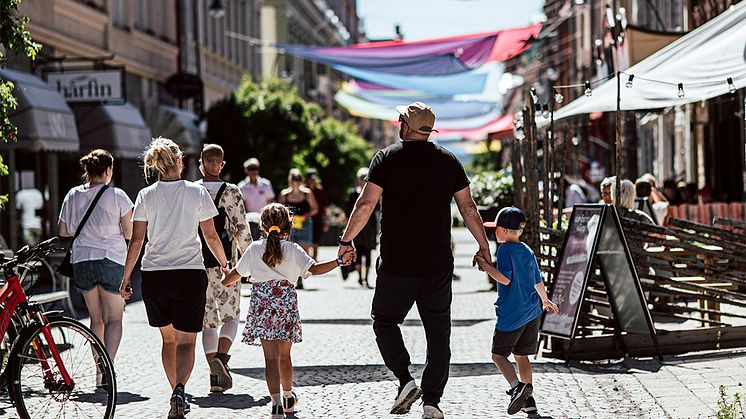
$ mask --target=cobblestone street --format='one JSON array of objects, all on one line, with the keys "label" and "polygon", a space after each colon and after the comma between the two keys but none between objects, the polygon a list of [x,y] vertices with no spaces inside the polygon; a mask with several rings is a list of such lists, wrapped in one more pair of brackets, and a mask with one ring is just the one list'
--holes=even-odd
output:
[{"label": "cobblestone street", "polygon": [[[542,417],[560,418],[681,417],[715,417],[718,385],[726,385],[729,394],[746,392],[746,351],[669,357],[658,372],[656,362],[644,360],[629,361],[637,367],[630,370],[618,362],[568,366],[556,360],[540,359],[535,364],[535,394]],[[338,270],[327,275],[306,280],[306,290],[299,291],[304,341],[294,347],[295,383],[300,399],[298,418],[386,418],[396,390],[395,381],[383,365],[375,343],[369,313],[373,290],[359,288],[355,275],[344,283]],[[488,288],[484,275],[470,267],[470,256],[476,247],[465,230],[456,230],[457,273],[462,277],[454,286],[451,376],[441,406],[447,418],[505,417],[507,403],[506,384],[490,361],[490,347],[494,313],[492,304],[496,296]],[[148,326],[143,305],[139,302],[128,306],[125,315],[124,338],[116,363],[119,387],[117,416],[124,418],[166,418],[169,392],[160,364],[159,333]],[[196,367],[186,390],[192,395],[190,418],[252,418],[269,417],[269,399],[263,379],[263,362],[261,350],[239,342],[233,347],[231,364],[235,387],[222,395],[210,395],[207,368],[199,343]],[[420,378],[425,358],[424,336],[414,309],[403,326],[403,333],[410,349],[416,378]],[[14,417],[15,413],[4,398],[0,407],[0,418]],[[404,419],[420,417],[421,407],[417,403]],[[323,248],[322,256],[331,257],[335,249]],[[244,297],[243,312],[248,308],[248,298]]]}]

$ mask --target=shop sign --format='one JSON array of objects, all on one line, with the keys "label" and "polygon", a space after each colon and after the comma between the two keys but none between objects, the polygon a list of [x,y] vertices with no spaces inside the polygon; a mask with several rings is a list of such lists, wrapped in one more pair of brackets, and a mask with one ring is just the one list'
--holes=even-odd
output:
[{"label": "shop sign", "polygon": [[123,68],[107,68],[105,69],[54,69],[45,71],[47,83],[55,89],[70,103],[120,103],[126,101],[124,84],[125,76]]}]

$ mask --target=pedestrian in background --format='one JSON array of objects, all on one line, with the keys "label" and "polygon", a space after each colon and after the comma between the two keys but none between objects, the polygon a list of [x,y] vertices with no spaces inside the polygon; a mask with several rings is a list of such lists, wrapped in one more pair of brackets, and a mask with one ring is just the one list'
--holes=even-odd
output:
[{"label": "pedestrian in background", "polygon": [[[225,287],[220,283],[224,274],[202,236],[202,252],[208,280],[205,313],[202,334],[203,349],[210,369],[210,392],[221,393],[231,388],[233,383],[228,366],[230,357],[229,352],[238,330],[240,310],[241,288],[240,283],[233,287]],[[235,264],[252,240],[246,220],[243,198],[238,186],[220,180],[220,173],[225,165],[223,148],[215,144],[204,144],[200,160],[200,170],[204,178],[197,182],[207,189],[217,208],[219,215],[213,218],[216,231],[220,237],[227,259]]]},{"label": "pedestrian in background", "polygon": [[[71,260],[74,274],[73,285],[82,292],[89,313],[91,329],[104,344],[112,360],[115,358],[122,336],[122,320],[124,300],[119,294],[119,286],[123,275],[127,248],[126,241],[132,237],[132,215],[133,203],[122,189],[107,186],[112,180],[114,159],[108,151],[99,149],[91,152],[80,159],[79,163],[84,172],[83,176],[84,184],[72,188],[64,198],[60,212],[58,227],[60,236],[71,237],[79,229],[82,219],[97,197],[100,196],[79,234],[72,244]],[[97,378],[97,385],[101,386],[106,385]]]},{"label": "pedestrian in background", "polygon": [[[370,288],[368,280],[369,276],[369,272],[372,264],[372,251],[377,247],[378,225],[378,221],[380,206],[377,202],[373,212],[369,218],[367,223],[353,241],[357,255],[357,259],[354,263],[354,268],[358,273],[359,277],[358,281],[360,285]],[[349,219],[352,212],[365,184],[365,180],[368,174],[368,167],[363,167],[358,170],[356,175],[358,185],[351,192],[347,201],[346,212]]]},{"label": "pedestrian in background", "polygon": [[[312,254],[313,234],[313,218],[318,212],[318,207],[313,192],[304,185],[304,178],[299,169],[291,169],[288,178],[288,188],[282,190],[279,198],[279,202],[286,205],[292,213],[292,230],[290,236],[290,241],[298,244],[310,255]],[[301,278],[297,285],[297,289],[303,289],[303,282]]]},{"label": "pedestrian in background", "polygon": [[[485,226],[496,228],[496,240],[500,243],[496,259],[497,267],[479,255],[476,258],[478,265],[498,282],[498,298],[495,303],[496,321],[492,345],[492,355],[493,361],[511,387],[509,393],[511,399],[506,413],[512,415],[521,410],[525,413],[534,415],[538,413],[535,401],[533,397],[532,372],[529,356],[537,353],[541,315],[544,310],[557,313],[559,307],[548,298],[535,254],[520,238],[526,223],[525,215],[520,209],[513,207],[505,207],[498,213],[494,222],[485,224]],[[520,375],[520,381],[516,374],[516,370],[507,358],[513,353]]]},{"label": "pedestrian in background", "polygon": [[271,182],[267,179],[263,178],[259,176],[260,168],[260,163],[258,159],[254,158],[249,158],[243,163],[246,178],[238,183],[239,188],[243,197],[245,210],[246,211],[252,237],[255,241],[260,236],[259,219],[259,213],[264,206],[274,201],[275,195]]},{"label": "pedestrian in background", "polygon": [[243,341],[249,345],[262,345],[265,361],[265,377],[272,403],[271,418],[284,418],[286,413],[294,413],[298,398],[293,389],[293,369],[291,357],[292,344],[302,342],[302,332],[295,286],[300,278],[307,278],[311,275],[322,275],[341,265],[351,263],[354,258],[354,250],[335,260],[318,263],[300,246],[287,240],[292,231],[292,216],[286,205],[270,204],[261,211],[261,227],[267,238],[252,243],[234,268],[222,283],[228,287],[239,281],[240,277],[251,277],[252,289],[250,308],[243,334]]},{"label": "pedestrian in background", "polygon": [[[647,224],[655,224],[651,217],[646,213],[636,208],[636,189],[634,184],[628,179],[623,179],[620,184],[621,189],[620,196],[620,207],[621,209],[619,215],[623,217]],[[614,182],[611,186],[612,203],[614,204],[616,200],[616,185]]]},{"label": "pedestrian in background", "polygon": [[608,177],[603,179],[600,185],[601,199],[600,203],[609,205],[613,203],[613,197],[611,191],[611,186],[616,183],[616,176]]},{"label": "pedestrian in background", "polygon": [[317,173],[310,169],[307,173],[307,182],[306,186],[312,191],[318,207],[318,212],[312,218],[313,223],[312,230],[312,256],[315,260],[318,256],[318,249],[324,232],[328,231],[328,226],[326,223],[326,210],[329,205],[329,201],[325,188],[320,184],[320,180]]},{"label": "pedestrian in background", "polygon": [[216,232],[213,220],[218,212],[207,190],[201,185],[180,179],[184,166],[180,149],[173,141],[160,137],[153,140],[145,152],[144,165],[147,177],[150,171],[157,171],[158,181],[138,192],[133,215],[133,234],[128,249],[124,274],[120,287],[120,294],[127,299],[131,297],[130,277],[142,249],[146,232],[148,240],[142,260],[142,294],[149,324],[159,329],[162,337],[162,363],[173,393],[170,399],[169,419],[183,419],[189,408],[185,394],[185,387],[194,366],[196,336],[202,329],[205,315],[207,280],[198,232],[201,231],[210,250],[221,268],[228,269],[228,262],[220,238]]},{"label": "pedestrian in background", "polygon": [[42,232],[42,222],[40,212],[44,207],[45,202],[42,192],[34,187],[30,187],[19,190],[15,196],[15,206],[18,211],[23,240],[26,245],[33,246],[39,243]]},{"label": "pedestrian in background", "polygon": [[[435,122],[435,115],[430,107],[419,101],[406,106],[398,106],[401,141],[378,152],[371,162],[366,181],[340,241],[339,257],[354,249],[353,241],[364,228],[382,197],[381,243],[376,286],[372,304],[373,326],[378,346],[386,366],[399,379],[399,389],[390,412],[394,414],[408,414],[413,403],[422,395],[424,404],[422,418],[437,419],[445,417],[438,406],[448,379],[450,357],[451,303],[454,260],[450,245],[451,233],[451,200],[455,199],[466,226],[479,244],[478,254],[491,261],[489,246],[480,215],[471,194],[468,178],[461,163],[452,153],[428,140]],[[420,389],[408,370],[411,362],[399,327],[416,301],[427,339],[427,360]]]}]

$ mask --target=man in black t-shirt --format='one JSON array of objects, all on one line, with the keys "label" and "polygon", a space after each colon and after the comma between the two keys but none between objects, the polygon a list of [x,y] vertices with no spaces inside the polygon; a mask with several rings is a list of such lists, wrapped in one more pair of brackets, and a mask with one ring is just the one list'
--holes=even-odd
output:
[{"label": "man in black t-shirt", "polygon": [[[373,326],[380,352],[386,365],[400,381],[399,392],[390,414],[408,413],[412,404],[422,395],[424,403],[423,418],[443,418],[438,405],[448,378],[450,355],[450,307],[452,298],[451,285],[454,264],[450,244],[451,217],[450,204],[454,197],[467,227],[479,244],[478,254],[491,262],[489,246],[481,218],[471,195],[468,179],[461,164],[453,154],[441,147],[428,141],[435,119],[432,109],[417,101],[407,106],[398,106],[401,141],[380,151],[372,160],[366,181],[344,233],[340,238],[339,256],[353,249],[351,242],[363,228],[378,202],[382,197],[381,242],[376,289],[372,305]],[[409,372],[410,360],[399,327],[415,302],[425,330],[427,345],[427,360],[420,389]]]}]

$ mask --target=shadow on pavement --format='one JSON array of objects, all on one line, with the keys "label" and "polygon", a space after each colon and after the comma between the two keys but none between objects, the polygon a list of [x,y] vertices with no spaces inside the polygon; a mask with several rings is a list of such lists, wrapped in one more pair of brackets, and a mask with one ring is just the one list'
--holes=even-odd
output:
[{"label": "shadow on pavement", "polygon": [[[372,325],[373,321],[369,319],[305,319],[301,321],[304,324],[318,324],[341,325]],[[468,327],[487,321],[495,321],[492,319],[455,319],[451,321],[452,327]],[[422,327],[422,322],[418,319],[406,319],[402,325],[408,327]]]},{"label": "shadow on pavement", "polygon": [[[235,410],[240,410],[255,407],[267,406],[270,402],[270,397],[266,396],[260,399],[256,400],[251,396],[246,394],[227,394],[213,393],[208,396],[198,397],[191,398],[190,403],[191,403],[202,408],[225,408]],[[261,369],[261,379],[264,379],[264,374],[263,369]]]},{"label": "shadow on pavement", "polygon": [[142,402],[151,399],[142,395],[129,392],[117,392],[117,405],[125,405],[131,403]]}]

